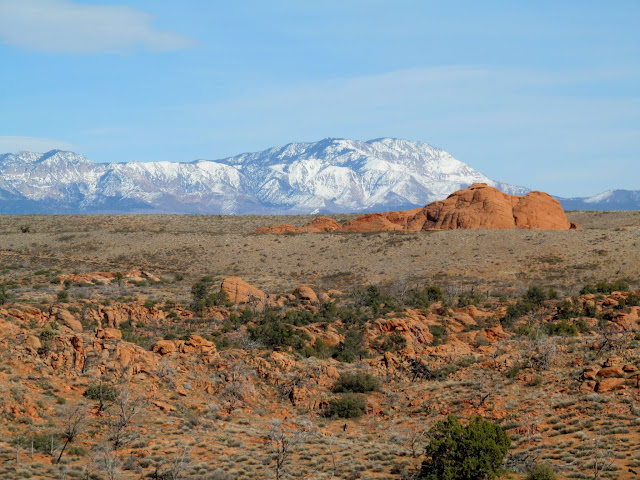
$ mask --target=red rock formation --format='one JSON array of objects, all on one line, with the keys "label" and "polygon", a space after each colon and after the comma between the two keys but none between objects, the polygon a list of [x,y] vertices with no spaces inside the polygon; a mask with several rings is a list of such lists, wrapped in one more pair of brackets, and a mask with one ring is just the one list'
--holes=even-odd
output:
[{"label": "red rock formation", "polygon": [[[400,231],[404,230],[403,225],[394,223],[388,218],[387,213],[370,213],[346,222],[340,229],[341,232],[364,232],[393,231]],[[391,213],[400,213],[398,212],[388,212]]]},{"label": "red rock formation", "polygon": [[319,301],[318,297],[314,291],[314,290],[307,286],[299,286],[294,290],[293,295],[299,300],[310,303],[318,303]]},{"label": "red rock formation", "polygon": [[295,231],[298,233],[318,233],[331,232],[340,229],[340,224],[333,219],[326,217],[320,216],[309,222],[304,225]]},{"label": "red rock formation", "polygon": [[426,206],[418,216],[425,216],[422,230],[477,229],[509,229],[514,228],[556,230],[570,230],[570,225],[559,202],[545,193],[534,191],[522,197],[508,195],[492,187],[482,183],[474,184],[468,188],[451,194],[446,200],[434,202]]},{"label": "red rock formation", "polygon": [[320,233],[331,232],[339,229],[340,225],[335,220],[328,217],[320,216],[305,224],[301,227],[297,229],[291,225],[285,224],[266,227],[261,227],[256,230],[255,233],[262,234],[274,234],[297,233]]},{"label": "red rock formation", "polygon": [[559,202],[546,193],[534,191],[522,197],[509,195],[481,182],[451,194],[447,199],[430,203],[421,209],[380,213],[369,213],[351,220],[340,226],[334,220],[324,217],[319,217],[296,230],[291,225],[282,225],[258,229],[255,233],[307,233],[332,231],[349,232],[406,231],[464,229],[511,229],[515,228],[549,230],[558,230],[581,229],[578,225],[569,222]]},{"label": "red rock formation", "polygon": [[267,301],[267,295],[263,291],[249,284],[240,278],[238,277],[231,276],[225,278],[222,283],[220,288],[227,296],[228,300],[234,303],[244,303],[252,301],[257,301],[263,304]]}]

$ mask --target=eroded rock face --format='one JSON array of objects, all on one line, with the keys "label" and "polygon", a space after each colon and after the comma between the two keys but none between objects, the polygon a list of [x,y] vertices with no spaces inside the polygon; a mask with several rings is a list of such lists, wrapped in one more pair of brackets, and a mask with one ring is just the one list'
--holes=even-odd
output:
[{"label": "eroded rock face", "polygon": [[73,331],[80,332],[84,329],[80,321],[75,318],[69,311],[64,309],[61,309],[55,312],[55,317],[58,322],[63,326],[68,328]]},{"label": "eroded rock face", "polygon": [[509,195],[483,183],[476,183],[467,188],[453,193],[445,200],[433,202],[420,209],[366,214],[351,220],[340,226],[337,222],[326,217],[319,217],[296,230],[290,225],[258,228],[257,233],[299,233],[330,232],[363,232],[474,229],[511,229],[515,228],[549,230],[559,230],[580,229],[577,225],[568,221],[560,203],[548,194],[537,191],[531,192],[522,197]]},{"label": "eroded rock face", "polygon": [[427,230],[472,229],[510,229],[514,228],[556,230],[568,230],[571,226],[559,202],[546,193],[534,191],[522,197],[508,195],[486,184],[478,183],[452,194],[445,200],[431,203],[425,207],[420,215],[425,215],[425,220],[422,229]]},{"label": "eroded rock face", "polygon": [[320,216],[309,222],[304,225],[295,231],[298,233],[315,233],[332,232],[340,229],[340,224],[333,219],[326,217]]},{"label": "eroded rock face", "polygon": [[244,303],[254,301],[258,301],[260,304],[266,302],[267,296],[263,291],[251,285],[238,277],[231,276],[224,279],[221,285],[221,289],[227,296],[228,300],[234,303]]},{"label": "eroded rock face", "polygon": [[[394,223],[388,218],[387,213],[371,213],[356,218],[345,223],[340,229],[341,232],[361,232],[396,231],[400,231],[404,230],[403,225]],[[396,214],[400,212],[392,212]]]}]

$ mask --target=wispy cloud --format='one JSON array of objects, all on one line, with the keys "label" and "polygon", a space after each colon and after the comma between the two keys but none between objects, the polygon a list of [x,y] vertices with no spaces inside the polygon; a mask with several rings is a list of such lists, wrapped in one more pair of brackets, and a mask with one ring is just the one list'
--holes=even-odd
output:
[{"label": "wispy cloud", "polygon": [[113,53],[139,48],[155,51],[169,51],[180,50],[193,45],[194,41],[177,33],[157,29],[152,26],[152,15],[126,6],[84,4],[66,0],[0,0],[0,38],[6,44],[36,51],[72,53]]},{"label": "wispy cloud", "polygon": [[65,150],[74,150],[78,148],[72,144],[62,141],[51,139],[17,136],[0,136],[0,153],[14,153],[21,150],[37,152],[44,152],[56,149]]}]

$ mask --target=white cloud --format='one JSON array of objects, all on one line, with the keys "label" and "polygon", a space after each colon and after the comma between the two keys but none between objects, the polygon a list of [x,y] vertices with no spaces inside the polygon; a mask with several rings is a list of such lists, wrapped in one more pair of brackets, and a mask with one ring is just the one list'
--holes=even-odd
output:
[{"label": "white cloud", "polygon": [[0,153],[14,153],[21,150],[36,152],[45,152],[56,149],[65,150],[76,150],[75,146],[67,142],[51,139],[17,136],[0,136]]},{"label": "white cloud", "polygon": [[194,44],[193,40],[176,33],[153,28],[150,14],[125,6],[84,4],[66,0],[0,0],[0,38],[6,44],[37,51],[73,53],[107,53],[120,52],[135,48],[142,48],[154,51],[172,51],[186,48]]}]

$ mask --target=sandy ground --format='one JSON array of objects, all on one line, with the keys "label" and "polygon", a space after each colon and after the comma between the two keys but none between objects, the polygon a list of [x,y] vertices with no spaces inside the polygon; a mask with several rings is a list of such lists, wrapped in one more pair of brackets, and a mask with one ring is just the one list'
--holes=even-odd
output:
[{"label": "sandy ground", "polygon": [[[583,231],[478,230],[406,233],[259,235],[251,233],[259,226],[286,223],[300,226],[313,216],[196,216],[152,215],[36,216],[0,216],[0,262],[4,265],[18,265],[29,270],[52,268],[81,272],[101,270],[146,269],[167,277],[183,276],[189,281],[204,275],[219,277],[237,275],[270,292],[290,291],[292,286],[304,283],[321,288],[344,287],[352,283],[401,284],[434,283],[460,290],[477,288],[493,292],[503,289],[520,290],[537,283],[556,287],[569,294],[575,293],[585,283],[623,278],[635,285],[640,284],[640,212],[569,212],[569,220],[579,222]],[[340,222],[350,217],[338,216]]]}]

